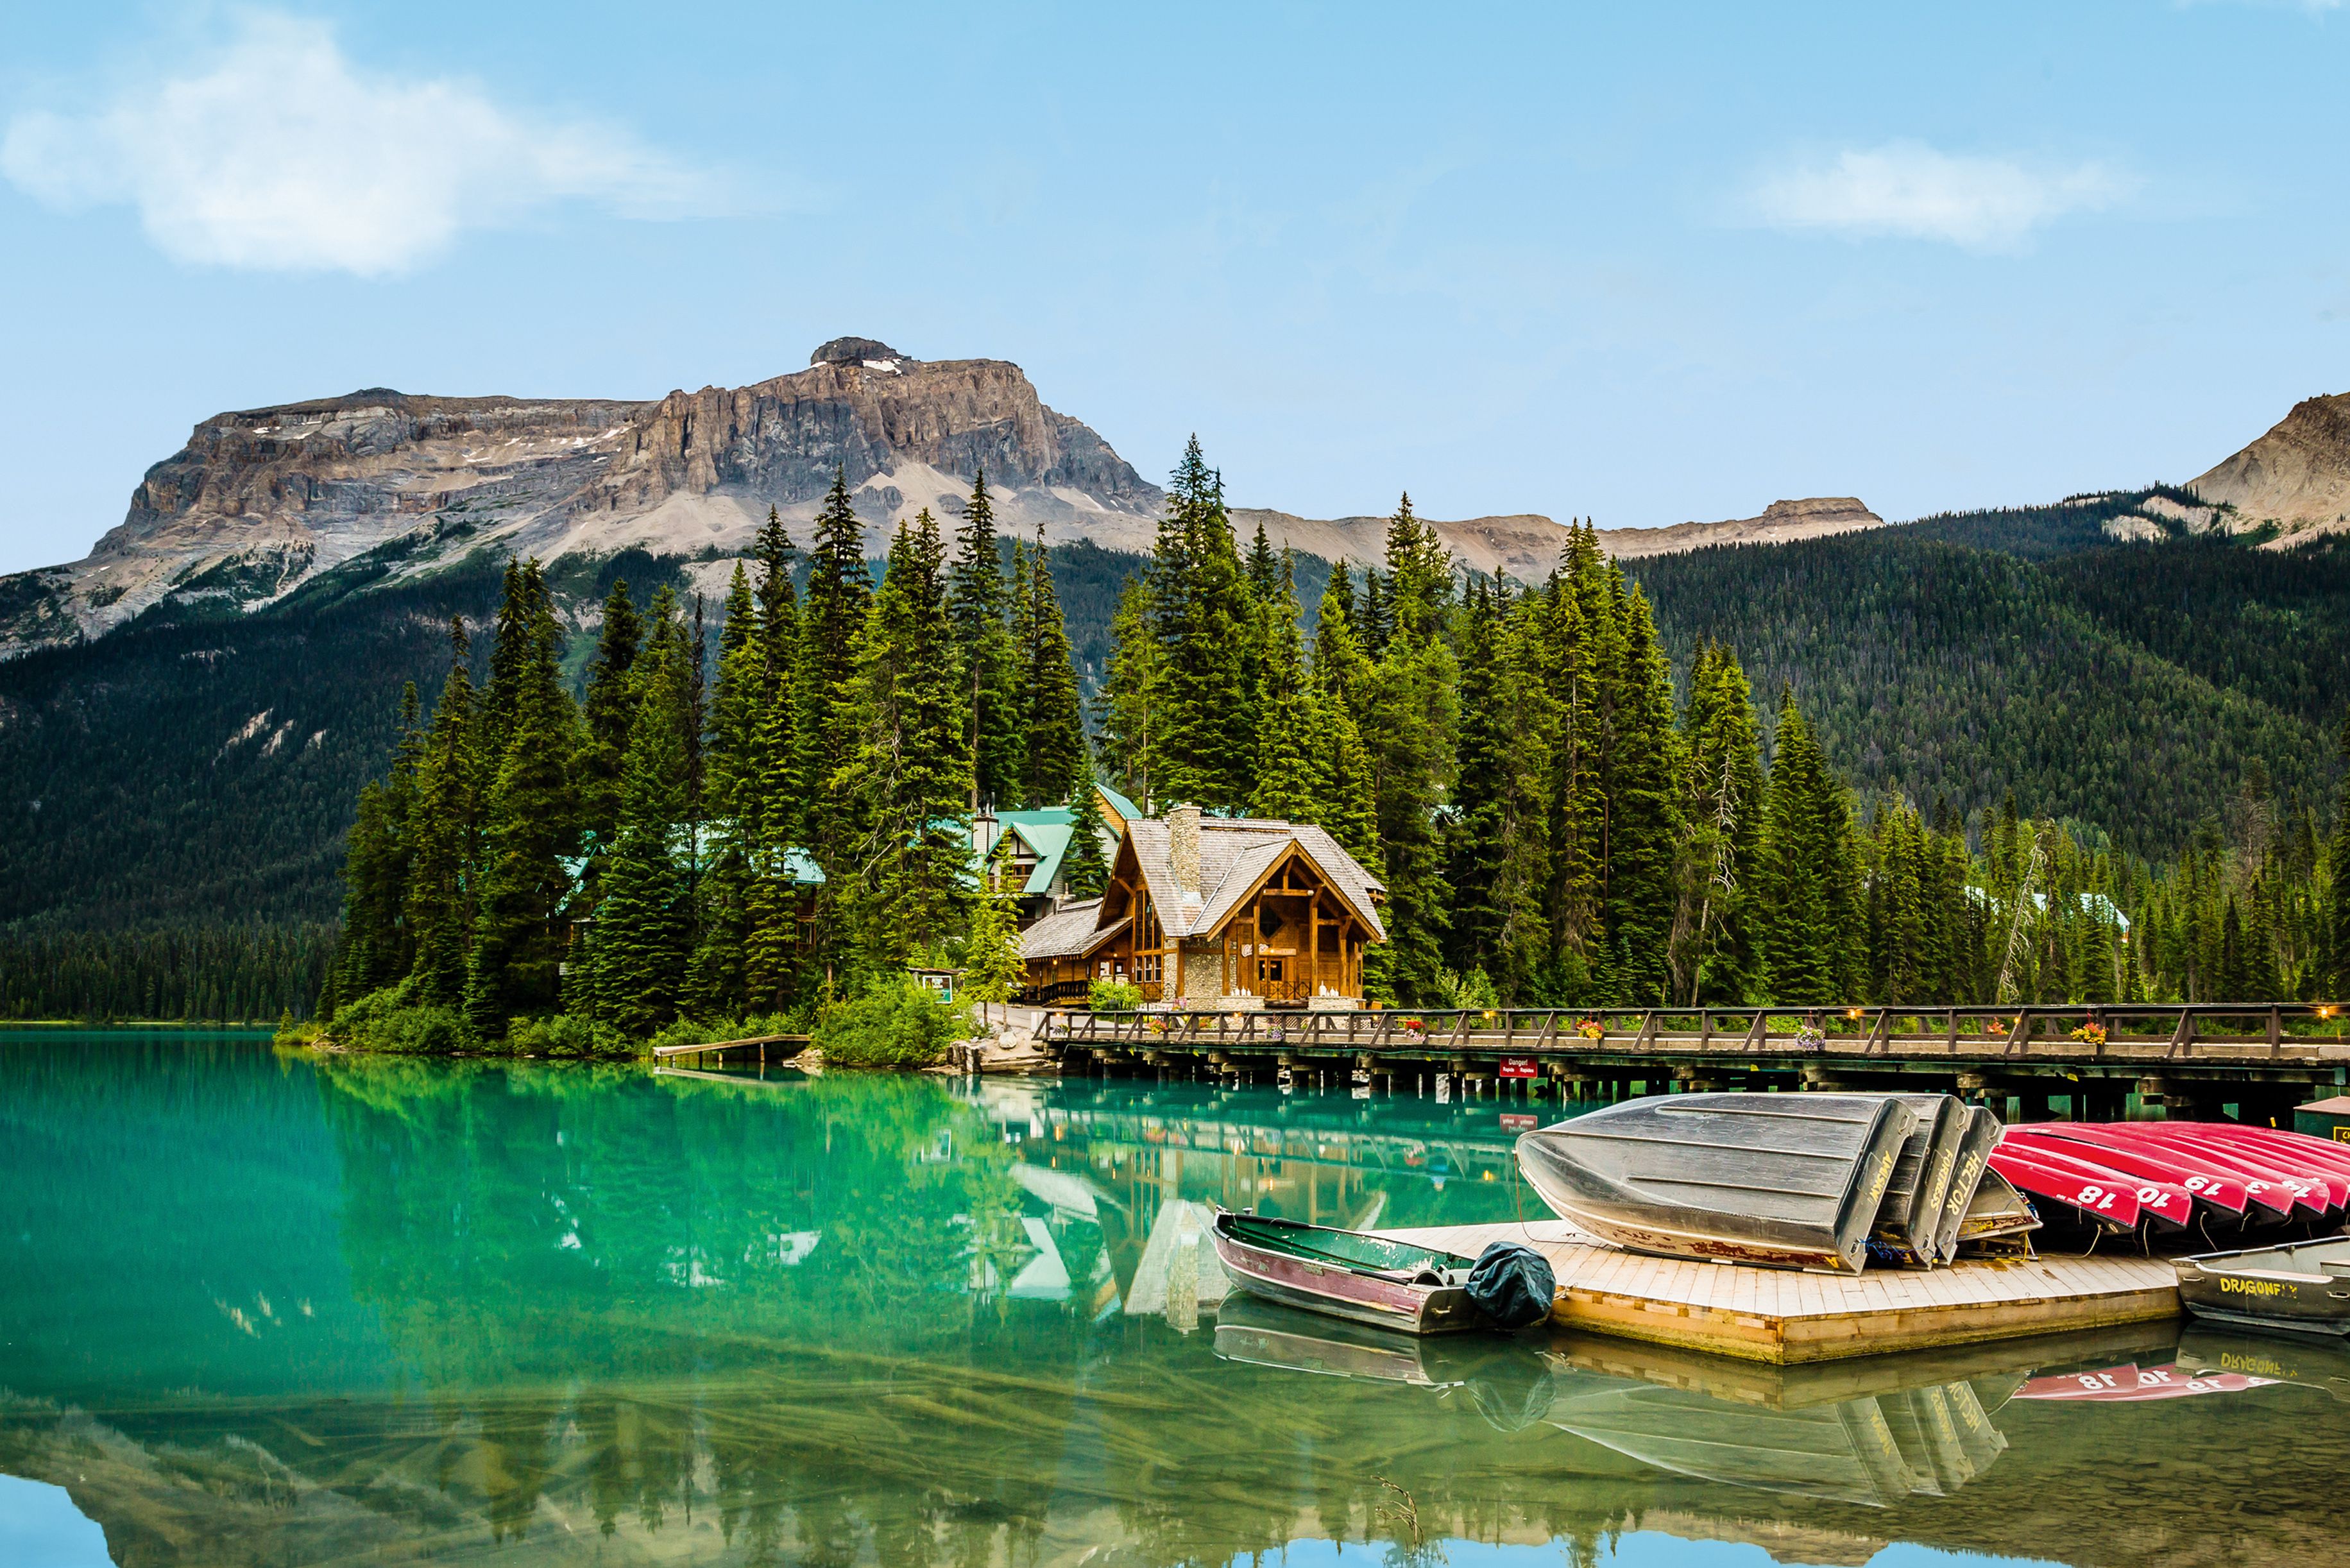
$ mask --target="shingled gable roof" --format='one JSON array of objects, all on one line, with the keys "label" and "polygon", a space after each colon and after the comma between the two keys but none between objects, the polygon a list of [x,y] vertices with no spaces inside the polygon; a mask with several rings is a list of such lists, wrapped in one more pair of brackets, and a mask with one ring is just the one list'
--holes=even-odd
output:
[{"label": "shingled gable roof", "polygon": [[1387,938],[1375,905],[1386,888],[1319,826],[1272,819],[1202,817],[1201,823],[1201,894],[1188,894],[1179,888],[1169,856],[1169,824],[1161,818],[1138,818],[1128,823],[1127,832],[1163,931],[1170,939],[1211,935],[1274,870],[1293,845],[1378,941]]},{"label": "shingled gable roof", "polygon": [[1097,929],[1102,902],[1099,898],[1069,904],[1029,927],[1018,939],[1023,960],[1084,958],[1121,929],[1121,923]]}]

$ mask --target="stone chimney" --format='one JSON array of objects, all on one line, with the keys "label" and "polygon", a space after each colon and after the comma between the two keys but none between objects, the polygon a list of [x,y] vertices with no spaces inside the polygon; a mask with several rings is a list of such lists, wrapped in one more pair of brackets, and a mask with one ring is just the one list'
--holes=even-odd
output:
[{"label": "stone chimney", "polygon": [[1168,812],[1170,865],[1177,885],[1182,893],[1195,897],[1201,896],[1201,808],[1195,805],[1178,805]]}]

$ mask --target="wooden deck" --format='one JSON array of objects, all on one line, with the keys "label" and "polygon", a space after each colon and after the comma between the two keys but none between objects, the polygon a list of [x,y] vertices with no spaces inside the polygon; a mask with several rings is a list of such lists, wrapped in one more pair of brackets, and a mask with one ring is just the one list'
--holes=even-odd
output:
[{"label": "wooden deck", "polygon": [[811,1044],[811,1037],[804,1033],[746,1037],[721,1041],[653,1047],[652,1054],[656,1061],[667,1061],[686,1056],[715,1055],[723,1058],[727,1053],[756,1050],[760,1063],[768,1061],[770,1049],[775,1047],[777,1060],[786,1060]]},{"label": "wooden deck", "polygon": [[1386,1231],[1379,1233],[1471,1256],[1495,1240],[1532,1244],[1552,1262],[1559,1281],[1553,1321],[1562,1326],[1773,1364],[1796,1364],[2168,1319],[2180,1312],[2173,1268],[2167,1260],[2127,1256],[1971,1261],[1933,1271],[1873,1269],[1856,1278],[1635,1255],[1596,1241],[1555,1220]]}]

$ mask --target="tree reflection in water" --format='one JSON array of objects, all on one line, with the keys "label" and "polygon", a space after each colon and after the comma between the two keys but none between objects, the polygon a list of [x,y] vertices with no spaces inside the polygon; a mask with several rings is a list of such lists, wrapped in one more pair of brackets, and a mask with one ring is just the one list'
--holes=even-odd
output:
[{"label": "tree reflection in water", "polygon": [[340,1060],[279,1064],[253,1050],[203,1061],[10,1047],[0,1058],[0,1165],[26,1255],[0,1283],[0,1470],[68,1486],[122,1563],[1222,1563],[1305,1539],[1371,1541],[1433,1561],[1450,1541],[1517,1542],[1591,1563],[1627,1528],[1759,1542],[1787,1559],[1857,1562],[1891,1540],[2087,1563],[2324,1555],[2303,1508],[2345,1471],[2339,1352],[2189,1338],[2182,1370],[2264,1355],[2272,1370],[2212,1397],[2084,1407],[2010,1397],[2032,1374],[2062,1366],[2168,1365],[2175,1351],[2159,1329],[1782,1372],[1570,1334],[1413,1343],[1220,1295],[1211,1265],[1181,1250],[1182,1218],[1221,1201],[1342,1224],[1507,1219],[1506,1133],[1491,1109],[1139,1087],[954,1086],[905,1077],[713,1082],[621,1070]]}]

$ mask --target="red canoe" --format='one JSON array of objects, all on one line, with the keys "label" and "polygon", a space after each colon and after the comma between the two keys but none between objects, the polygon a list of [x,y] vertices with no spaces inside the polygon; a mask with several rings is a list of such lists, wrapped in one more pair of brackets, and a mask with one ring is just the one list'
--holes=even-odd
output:
[{"label": "red canoe", "polygon": [[2007,1129],[2004,1141],[2029,1148],[2064,1152],[2127,1175],[2179,1186],[2210,1210],[2211,1217],[2232,1224],[2242,1221],[2249,1200],[2243,1178],[2210,1173],[2191,1160],[2184,1164],[2163,1154],[2069,1136],[2074,1124],[2033,1124]]},{"label": "red canoe", "polygon": [[2295,1132],[2262,1127],[2241,1127],[2231,1128],[2229,1135],[2251,1147],[2271,1149],[2282,1159],[2291,1164],[2309,1166],[2334,1175],[2350,1176],[2350,1146]]},{"label": "red canoe", "polygon": [[2274,1221],[2292,1219],[2299,1207],[2292,1189],[2272,1177],[2249,1173],[2231,1163],[2210,1158],[2200,1149],[2147,1136],[2147,1130],[2159,1124],[2117,1122],[2107,1124],[2049,1124],[2064,1127],[2068,1137],[2106,1147],[2140,1152],[2171,1161],[2191,1175],[2241,1183],[2255,1214],[2264,1212]]},{"label": "red canoe", "polygon": [[2129,1172],[2094,1158],[2099,1152],[2085,1145],[2064,1146],[2057,1140],[2040,1141],[2015,1137],[2011,1134],[1999,1147],[2022,1155],[2053,1170],[2106,1188],[2119,1187],[2132,1193],[2147,1219],[2170,1228],[2185,1228],[2192,1220],[2196,1195],[2177,1181]]},{"label": "red canoe", "polygon": [[2023,1193],[2070,1208],[2087,1219],[2107,1228],[2126,1231],[2134,1229],[2140,1220],[2140,1207],[2134,1184],[2126,1179],[2118,1180],[2091,1179],[2045,1162],[2033,1152],[2002,1142],[1989,1157],[1990,1165]]},{"label": "red canoe", "polygon": [[2337,1187],[2336,1181],[2311,1169],[2284,1168],[2267,1151],[2251,1147],[2224,1135],[2202,1130],[2220,1124],[2143,1124],[2154,1129],[2149,1139],[2168,1147],[2195,1151],[2220,1167],[2279,1183],[2293,1193],[2298,1207],[2310,1218],[2321,1222],[2341,1210],[2345,1200],[2350,1199],[2350,1180]]}]

